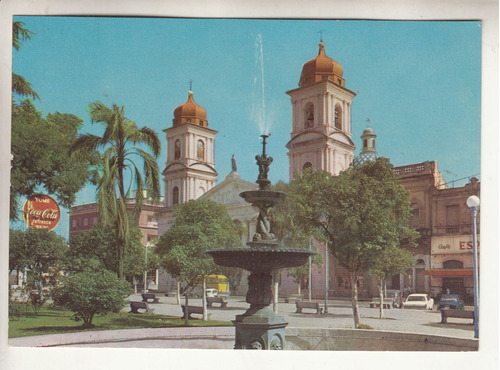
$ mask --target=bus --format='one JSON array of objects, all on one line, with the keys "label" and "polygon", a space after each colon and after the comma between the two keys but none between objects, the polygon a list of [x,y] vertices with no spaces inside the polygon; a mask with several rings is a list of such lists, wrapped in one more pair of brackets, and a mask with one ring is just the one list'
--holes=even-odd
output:
[{"label": "bus", "polygon": [[[207,275],[206,278],[206,289],[217,289],[217,295],[228,296],[230,292],[228,278],[223,275]],[[196,278],[199,282],[191,289],[190,296],[196,298],[202,298],[202,287],[203,281],[200,275]]]}]

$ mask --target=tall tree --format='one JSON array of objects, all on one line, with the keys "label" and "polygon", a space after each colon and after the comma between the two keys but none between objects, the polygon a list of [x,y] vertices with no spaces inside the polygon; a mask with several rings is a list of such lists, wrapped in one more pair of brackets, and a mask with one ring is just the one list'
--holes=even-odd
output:
[{"label": "tall tree", "polygon": [[399,183],[387,159],[382,158],[372,162],[368,162],[360,166],[352,166],[337,176],[332,176],[324,171],[305,170],[292,181],[290,195],[296,204],[295,223],[301,223],[306,227],[320,231],[329,242],[329,249],[338,262],[349,271],[351,278],[352,307],[355,327],[359,326],[360,322],[358,302],[358,279],[361,274],[370,271],[379,254],[386,249],[399,247],[402,240],[407,240],[409,245],[414,245],[418,233],[407,227],[411,214],[411,206],[408,199],[408,193]]},{"label": "tall tree", "polygon": [[[158,200],[160,195],[159,168],[156,159],[160,153],[160,141],[155,131],[145,126],[139,129],[134,122],[124,116],[124,107],[114,105],[110,108],[98,101],[89,105],[92,122],[102,123],[106,127],[102,137],[91,134],[80,135],[70,150],[73,154],[90,153],[102,150],[103,161],[102,172],[97,191],[98,207],[102,222],[115,228],[118,242],[117,249],[118,263],[117,274],[121,279],[124,275],[124,265],[125,251],[130,229],[128,213],[126,207],[126,200],[130,195],[133,185],[136,191],[135,200],[134,216],[138,216],[144,200],[144,191],[154,201]],[[144,178],[141,170],[136,166],[135,158],[140,158],[143,162]],[[130,171],[131,182],[127,188],[125,181],[126,171]],[[139,147],[144,145],[152,151],[153,155]]]},{"label": "tall tree", "polygon": [[54,113],[44,118],[30,100],[25,100],[18,104],[14,104],[12,109],[11,152],[13,156],[11,173],[10,218],[17,219],[19,210],[19,197],[29,197],[42,189],[50,194],[55,195],[59,204],[68,208],[75,200],[75,195],[89,179],[93,179],[95,174],[92,168],[98,161],[98,156],[94,154],[89,154],[70,157],[67,153],[75,141],[83,120],[72,114]]},{"label": "tall tree", "polygon": [[[215,264],[212,258],[205,253],[206,250],[227,247],[240,246],[240,237],[244,227],[237,221],[231,219],[224,206],[209,200],[194,200],[175,206],[173,226],[159,238],[156,247],[156,251],[161,257],[161,265],[174,277],[186,283],[188,291],[202,282],[207,275],[221,272],[224,270]],[[203,291],[203,304],[206,308],[205,291]]]},{"label": "tall tree", "polygon": [[373,263],[368,274],[372,276],[377,280],[379,287],[379,298],[381,303],[379,313],[380,318],[384,318],[383,303],[382,305],[383,299],[386,295],[386,288],[384,283],[386,278],[394,274],[406,272],[408,268],[415,264],[415,258],[410,252],[398,246],[398,247],[384,249],[376,258]]},{"label": "tall tree", "polygon": [[[66,270],[73,272],[80,272],[88,268],[97,269],[105,269],[116,272],[118,263],[116,254],[117,248],[116,232],[112,227],[103,225],[99,223],[89,230],[78,234],[71,238],[70,243],[70,247],[66,255]],[[132,281],[134,277],[141,277],[144,271],[145,256],[144,247],[142,243],[142,233],[137,225],[131,224],[130,237],[126,245],[124,264],[124,275],[128,281]],[[154,264],[154,259],[150,258],[148,264],[152,268],[157,268]]]}]

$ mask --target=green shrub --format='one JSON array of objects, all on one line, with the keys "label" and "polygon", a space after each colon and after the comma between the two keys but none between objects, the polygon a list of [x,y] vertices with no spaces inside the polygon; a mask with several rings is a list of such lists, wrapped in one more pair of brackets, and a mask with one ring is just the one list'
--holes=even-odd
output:
[{"label": "green shrub", "polygon": [[9,310],[8,312],[9,318],[16,318],[27,315],[28,310],[28,304],[23,302],[18,302],[10,300],[9,301]]},{"label": "green shrub", "polygon": [[53,289],[52,296],[55,304],[61,306],[65,307],[75,313],[74,318],[77,320],[83,320],[83,327],[92,327],[92,321],[95,314],[105,314],[111,312],[119,312],[125,305],[125,299],[132,291],[130,285],[124,280],[120,279],[113,273],[107,270],[99,270],[97,271],[85,271],[72,274],[62,279],[61,284]]}]

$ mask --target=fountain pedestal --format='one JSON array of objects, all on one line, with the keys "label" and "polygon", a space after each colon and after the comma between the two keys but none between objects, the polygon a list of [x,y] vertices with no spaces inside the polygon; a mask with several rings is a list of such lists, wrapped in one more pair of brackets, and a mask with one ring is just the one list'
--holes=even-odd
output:
[{"label": "fountain pedestal", "polygon": [[246,298],[246,301],[251,304],[250,308],[242,315],[237,315],[233,323],[236,329],[235,349],[283,349],[285,346],[285,328],[287,323],[282,316],[277,316],[269,306],[272,301],[272,275],[265,272],[255,272],[250,274],[248,278],[249,286]]},{"label": "fountain pedestal", "polygon": [[250,271],[248,282],[249,288],[245,299],[250,304],[250,308],[243,314],[237,315],[233,323],[236,329],[235,344],[235,349],[269,349],[280,350],[285,348],[285,328],[288,324],[282,316],[277,316],[269,306],[272,302],[272,275],[275,270],[303,265],[313,253],[307,250],[283,248],[271,230],[271,224],[268,218],[268,212],[270,208],[284,199],[286,194],[269,190],[270,181],[268,180],[267,175],[272,158],[266,156],[265,147],[267,135],[263,135],[263,154],[255,156],[259,167],[259,176],[257,181],[260,190],[242,192],[240,196],[260,210],[257,222],[257,230],[251,242],[247,243],[247,247],[211,250],[206,252],[213,257],[216,264],[229,267],[238,267]]}]

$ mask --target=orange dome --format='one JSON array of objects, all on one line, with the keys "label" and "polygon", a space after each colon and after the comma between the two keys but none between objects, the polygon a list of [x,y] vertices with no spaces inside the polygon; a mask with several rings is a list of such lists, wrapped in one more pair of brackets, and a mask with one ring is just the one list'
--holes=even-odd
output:
[{"label": "orange dome", "polygon": [[343,72],[342,66],[334,60],[326,56],[323,42],[320,42],[318,56],[315,58],[305,63],[303,67],[299,84],[299,87],[304,87],[317,82],[328,79],[340,86],[344,86],[344,79],[342,78]]},{"label": "orange dome", "polygon": [[179,106],[175,108],[174,113],[173,125],[176,126],[182,124],[189,123],[202,126],[204,127],[208,127],[207,117],[206,110],[202,107],[195,103],[193,96],[193,92],[189,90],[188,100],[184,104]]}]

